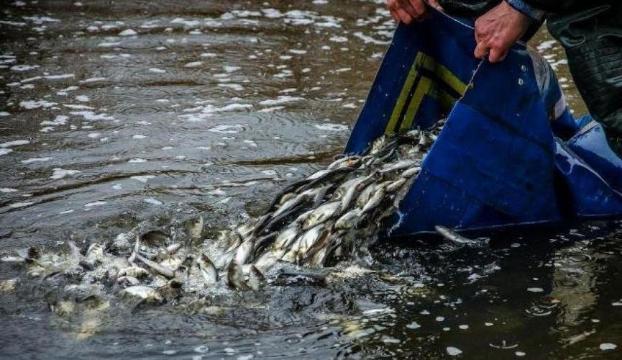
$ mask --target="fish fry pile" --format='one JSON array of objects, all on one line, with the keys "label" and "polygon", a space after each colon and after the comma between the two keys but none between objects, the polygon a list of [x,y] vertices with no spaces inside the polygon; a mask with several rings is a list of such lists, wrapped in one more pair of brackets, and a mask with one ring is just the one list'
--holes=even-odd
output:
[{"label": "fish fry pile", "polygon": [[[342,156],[325,168],[286,187],[271,203],[264,215],[232,229],[223,231],[217,239],[201,239],[203,224],[202,219],[188,230],[186,242],[158,230],[143,232],[133,230],[103,244],[95,243],[83,250],[70,241],[66,242],[68,250],[62,253],[44,253],[34,248],[24,250],[16,256],[3,256],[1,261],[25,264],[31,277],[38,278],[63,291],[62,298],[80,299],[113,295],[135,299],[141,302],[157,303],[190,294],[197,296],[208,295],[220,287],[241,290],[259,289],[280,265],[292,264],[310,267],[324,267],[346,259],[363,258],[385,225],[383,221],[395,213],[420,171],[423,158],[432,145],[441,129],[441,124],[430,130],[412,130],[406,133],[378,138],[363,155]],[[12,283],[0,284],[0,287],[15,286],[16,279]],[[201,243],[198,249],[191,244]]]}]

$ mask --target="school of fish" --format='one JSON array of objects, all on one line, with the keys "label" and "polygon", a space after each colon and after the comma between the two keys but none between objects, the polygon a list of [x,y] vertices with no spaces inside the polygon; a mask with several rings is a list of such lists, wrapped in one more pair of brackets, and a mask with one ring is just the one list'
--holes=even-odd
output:
[{"label": "school of fish", "polygon": [[202,296],[225,289],[256,290],[276,277],[279,268],[287,264],[305,267],[319,267],[330,266],[344,260],[369,258],[368,247],[373,244],[386,226],[385,221],[394,214],[419,173],[423,159],[440,132],[441,124],[429,130],[413,130],[399,135],[383,136],[372,143],[364,155],[341,156],[325,168],[289,185],[274,198],[264,215],[231,229],[222,231],[219,236],[203,239],[204,219],[198,218],[185,228],[184,236],[169,234],[157,229],[137,229],[121,234],[106,243],[93,243],[83,249],[71,241],[66,241],[66,250],[58,253],[46,253],[34,247],[15,254],[5,254],[0,260],[25,265],[28,275],[62,287],[63,291],[61,298],[82,301],[106,294],[155,304],[189,295]]}]

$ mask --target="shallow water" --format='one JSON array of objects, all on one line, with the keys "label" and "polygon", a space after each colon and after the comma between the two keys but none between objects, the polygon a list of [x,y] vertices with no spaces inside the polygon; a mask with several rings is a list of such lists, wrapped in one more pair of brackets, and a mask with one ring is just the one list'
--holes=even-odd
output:
[{"label": "shallow water", "polygon": [[[286,182],[305,176],[340,152],[374,75],[394,26],[380,1],[271,1],[265,2],[165,1],[2,2],[0,21],[0,168],[0,251],[4,252],[33,245],[55,248],[69,238],[81,244],[109,239],[143,222],[172,228],[201,213],[210,228],[222,228],[256,214]],[[622,300],[619,225],[598,223],[556,233],[497,235],[489,249],[458,249],[431,243],[384,244],[373,250],[377,272],[356,276],[356,266],[342,272],[353,277],[334,280],[324,287],[306,285],[269,287],[258,293],[221,294],[194,306],[114,307],[103,317],[62,318],[49,311],[46,300],[51,289],[25,281],[16,292],[0,295],[0,356],[14,358],[114,357],[119,358],[260,358],[393,357],[444,358],[453,355],[468,358],[619,358],[622,345]],[[579,114],[586,112],[571,82],[561,48],[542,31],[533,43],[555,66],[573,109]],[[0,280],[23,275],[20,269],[1,263]]]}]

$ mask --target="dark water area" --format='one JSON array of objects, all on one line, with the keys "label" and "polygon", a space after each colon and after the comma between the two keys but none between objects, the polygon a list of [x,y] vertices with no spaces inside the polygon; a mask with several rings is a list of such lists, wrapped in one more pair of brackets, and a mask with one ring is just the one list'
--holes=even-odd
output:
[{"label": "dark water area", "polygon": [[[381,1],[133,1],[0,1],[0,254],[32,246],[56,250],[69,238],[81,245],[104,241],[144,223],[172,229],[201,214],[208,232],[238,223],[261,211],[281,187],[322,167],[342,149],[395,27]],[[375,262],[371,269],[351,263],[339,265],[325,285],[307,283],[269,286],[257,292],[220,293],[192,304],[131,307],[115,304],[103,312],[86,310],[65,318],[49,310],[48,301],[55,290],[28,278],[20,267],[0,262],[0,280],[21,278],[15,290],[0,290],[0,358],[178,358],[183,359],[320,358],[622,359],[622,252],[620,222],[603,222],[550,231],[494,235],[490,247],[458,248],[432,240],[380,245],[372,250]],[[554,66],[576,115],[585,112],[567,69],[562,49],[543,31],[531,42]]]}]

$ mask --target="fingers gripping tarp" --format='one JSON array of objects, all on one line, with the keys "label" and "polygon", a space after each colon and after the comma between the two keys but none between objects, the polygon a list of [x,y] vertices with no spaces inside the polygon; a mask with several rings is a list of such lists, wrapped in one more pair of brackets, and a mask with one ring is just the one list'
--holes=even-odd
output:
[{"label": "fingers gripping tarp", "polygon": [[408,26],[400,25],[397,30],[347,145],[345,153],[361,153],[379,136],[407,130],[416,127],[429,127],[441,118],[448,118],[445,127],[424,161],[422,171],[404,200],[397,215],[386,225],[393,235],[405,235],[432,230],[436,224],[462,229],[473,229],[564,221],[589,217],[622,216],[622,163],[608,147],[604,138],[602,127],[586,118],[577,121],[571,116],[553,72],[543,59],[529,52],[523,45],[516,45],[501,64],[490,64],[476,59],[472,56],[475,45],[473,31],[467,20],[455,19],[433,11],[425,21]]}]

